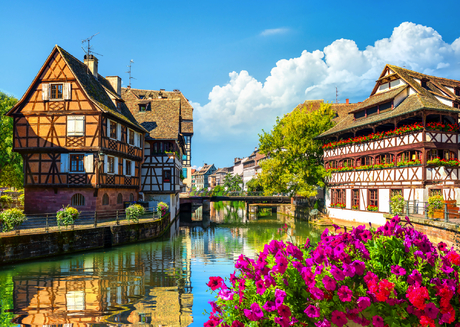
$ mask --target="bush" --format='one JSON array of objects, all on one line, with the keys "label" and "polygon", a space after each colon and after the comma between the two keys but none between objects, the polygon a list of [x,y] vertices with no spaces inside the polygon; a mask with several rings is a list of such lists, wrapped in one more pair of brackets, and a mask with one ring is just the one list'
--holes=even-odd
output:
[{"label": "bush", "polygon": [[11,208],[13,209],[7,209],[0,213],[0,222],[2,225],[2,230],[3,232],[7,232],[12,230],[16,227],[20,226],[25,220],[26,218],[22,210],[15,208]]},{"label": "bush", "polygon": [[13,200],[12,196],[8,195],[1,195],[0,198],[0,203],[2,207],[2,208],[6,208],[10,207],[13,201]]},{"label": "bush", "polygon": [[157,210],[161,211],[161,216],[163,216],[168,212],[169,208],[168,204],[167,204],[163,202],[159,202],[157,206]]},{"label": "bush", "polygon": [[430,217],[433,217],[435,210],[439,210],[443,209],[444,205],[443,201],[443,197],[440,195],[435,195],[430,197],[429,196],[428,205],[428,212]]},{"label": "bush", "polygon": [[360,226],[349,232],[345,231],[331,236],[326,228],[317,246],[312,247],[309,240],[301,247],[275,240],[268,243],[255,261],[241,254],[235,265],[237,272],[231,275],[227,286],[221,277],[211,277],[207,285],[218,294],[215,302],[211,302],[212,310],[209,321],[204,326],[273,326],[277,324],[284,326],[345,326],[349,320],[363,326],[458,326],[460,310],[458,291],[458,274],[460,270],[460,255],[440,242],[437,247],[428,240],[427,236],[413,229],[407,217],[404,227],[397,216],[376,230]]},{"label": "bush", "polygon": [[403,196],[398,194],[392,197],[390,201],[391,213],[394,215],[399,215],[403,214],[404,210],[405,201]]},{"label": "bush", "polygon": [[20,194],[22,195],[19,195],[18,200],[20,205],[23,206],[24,206],[25,201],[25,197],[24,194]]},{"label": "bush", "polygon": [[131,205],[125,210],[126,214],[126,218],[128,221],[129,223],[132,219],[136,224],[138,222],[140,217],[145,213],[145,211],[144,207],[139,204],[134,204],[132,205]]},{"label": "bush", "polygon": [[62,225],[66,226],[71,225],[73,225],[75,220],[78,219],[79,215],[79,211],[75,208],[68,205],[67,207],[63,208],[56,212],[57,223],[59,228]]}]

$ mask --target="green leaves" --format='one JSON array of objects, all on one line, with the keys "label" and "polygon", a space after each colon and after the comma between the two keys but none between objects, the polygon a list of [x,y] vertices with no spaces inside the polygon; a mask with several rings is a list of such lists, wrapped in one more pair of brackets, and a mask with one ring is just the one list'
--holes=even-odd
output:
[{"label": "green leaves", "polygon": [[307,197],[316,195],[318,186],[324,187],[324,179],[327,175],[322,163],[323,153],[321,141],[314,138],[333,126],[332,118],[336,115],[329,104],[321,104],[320,108],[315,110],[305,107],[297,108],[289,114],[278,120],[270,133],[263,131],[259,136],[259,146],[260,152],[267,155],[268,159],[260,162],[262,169],[260,177],[260,183],[263,187],[266,194],[275,193],[283,193],[296,194]]}]

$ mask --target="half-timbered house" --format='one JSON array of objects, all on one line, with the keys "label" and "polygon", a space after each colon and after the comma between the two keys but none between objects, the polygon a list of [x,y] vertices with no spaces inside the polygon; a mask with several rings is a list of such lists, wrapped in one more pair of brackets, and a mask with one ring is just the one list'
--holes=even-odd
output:
[{"label": "half-timbered house", "polygon": [[460,196],[459,138],[460,88],[460,81],[426,75],[395,66],[386,65],[368,98],[354,106],[335,126],[318,137],[324,141],[324,165],[331,173],[327,183],[326,204],[332,217],[367,222],[371,220],[384,222],[383,214],[390,211],[389,200],[393,194],[402,194],[411,204],[411,210],[417,213],[423,214],[424,203],[431,194],[442,194],[445,200],[458,200]]},{"label": "half-timbered house", "polygon": [[24,164],[25,212],[32,213],[55,212],[63,206],[69,204],[81,210],[101,210],[123,208],[124,201],[137,201],[140,183],[140,168],[143,157],[143,136],[146,130],[138,124],[126,106],[121,96],[121,80],[118,76],[102,77],[98,72],[98,59],[92,55],[86,56],[83,63],[60,47],[56,45],[27,90],[21,99],[6,115],[14,118],[14,144],[13,149],[22,155]]},{"label": "half-timbered house", "polygon": [[191,138],[193,134],[193,109],[180,91],[167,92],[163,90],[157,91],[128,88],[122,88],[122,96],[133,116],[148,132],[146,137],[144,159],[142,167],[141,191],[149,205],[154,206],[159,202],[166,202],[171,207],[171,218],[179,209],[179,193],[184,187],[183,181],[188,176],[191,182],[190,160],[191,156]]}]

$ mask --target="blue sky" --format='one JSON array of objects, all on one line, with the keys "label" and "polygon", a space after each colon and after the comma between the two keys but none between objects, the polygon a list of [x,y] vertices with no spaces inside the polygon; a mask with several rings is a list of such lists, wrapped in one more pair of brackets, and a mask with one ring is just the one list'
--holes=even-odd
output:
[{"label": "blue sky", "polygon": [[259,131],[272,128],[276,118],[292,110],[297,104],[309,99],[322,99],[335,102],[335,86],[339,91],[339,100],[361,101],[366,98],[386,62],[426,73],[460,80],[460,27],[457,23],[460,1],[445,1],[436,6],[433,2],[377,1],[235,1],[227,2],[205,1],[98,1],[39,1],[15,1],[2,4],[0,15],[0,26],[2,45],[0,53],[0,90],[18,97],[22,96],[54,45],[58,44],[78,58],[83,58],[82,40],[98,32],[92,42],[94,51],[100,53],[99,69],[102,75],[120,75],[127,86],[127,66],[133,58],[133,87],[151,89],[181,90],[194,106],[195,132],[192,143],[192,164],[198,167],[205,163],[214,163],[219,167],[231,165],[234,157],[248,156],[257,144]]}]

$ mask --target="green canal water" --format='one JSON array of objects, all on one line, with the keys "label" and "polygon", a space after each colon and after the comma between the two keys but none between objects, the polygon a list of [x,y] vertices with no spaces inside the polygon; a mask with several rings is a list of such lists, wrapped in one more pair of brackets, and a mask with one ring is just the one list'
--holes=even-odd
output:
[{"label": "green canal water", "polygon": [[[57,326],[61,327],[120,326],[202,326],[207,319],[203,312],[210,309],[208,302],[214,298],[206,285],[210,276],[229,276],[234,270],[234,263],[241,253],[254,259],[257,252],[263,249],[264,244],[275,238],[300,244],[304,244],[307,238],[314,240],[319,237],[320,231],[312,228],[308,223],[274,213],[263,217],[247,216],[244,210],[244,203],[212,203],[210,217],[203,215],[201,208],[197,209],[192,216],[183,216],[172,225],[168,236],[159,240],[97,251],[58,257],[0,268],[0,326]],[[286,233],[277,231],[285,224],[288,228]]]}]

